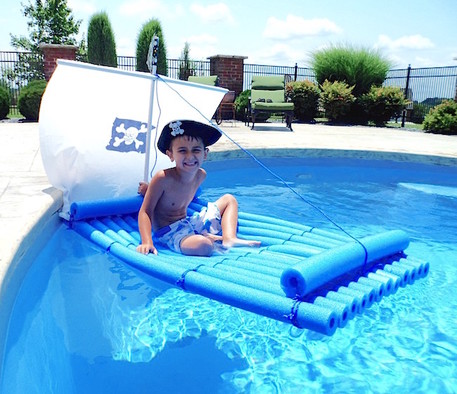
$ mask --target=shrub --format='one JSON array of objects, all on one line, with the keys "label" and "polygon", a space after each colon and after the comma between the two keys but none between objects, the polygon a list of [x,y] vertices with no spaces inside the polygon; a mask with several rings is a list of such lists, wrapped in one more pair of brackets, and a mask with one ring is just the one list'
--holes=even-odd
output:
[{"label": "shrub", "polygon": [[39,112],[41,101],[42,96],[45,90],[47,82],[44,80],[33,80],[28,83],[28,85],[22,88],[18,99],[18,108],[20,112],[27,120],[36,121],[38,120]]},{"label": "shrub", "polygon": [[168,74],[167,59],[164,37],[163,37],[161,25],[159,20],[154,18],[144,24],[140,32],[137,43],[136,54],[136,67],[137,71],[150,72],[147,65],[148,54],[151,41],[156,34],[159,38],[158,59],[157,69],[157,73],[165,76]]},{"label": "shrub", "polygon": [[413,109],[411,115],[411,121],[415,123],[421,123],[423,122],[426,115],[430,109],[429,106],[425,105],[421,103],[414,102],[413,107]]},{"label": "shrub", "polygon": [[236,98],[234,102],[235,105],[236,117],[237,120],[244,120],[245,118],[245,114],[248,106],[250,94],[251,94],[251,90],[246,90],[242,92],[236,97]]},{"label": "shrub", "polygon": [[408,102],[405,98],[401,88],[395,87],[378,87],[372,86],[369,92],[361,96],[359,102],[366,115],[368,120],[372,120],[377,125],[383,125],[393,117],[399,117],[406,106]]},{"label": "shrub", "polygon": [[320,92],[318,85],[308,80],[301,81],[289,82],[286,86],[286,95],[294,104],[294,117],[301,121],[312,121],[317,116],[318,110],[318,103]]},{"label": "shrub", "polygon": [[[245,120],[251,93],[251,90],[245,90],[239,94],[236,98],[234,103],[235,105],[235,115],[237,120]],[[259,113],[256,117],[256,121],[260,123],[261,122],[265,122],[273,114],[269,113]]]},{"label": "shrub", "polygon": [[340,82],[338,81],[332,82],[325,80],[321,87],[322,91],[319,99],[319,103],[323,108],[328,119],[332,121],[340,121],[345,119],[350,110],[352,103],[356,100],[352,93],[353,87],[348,86],[345,82]]},{"label": "shrub", "polygon": [[92,16],[89,22],[87,41],[87,58],[89,63],[106,66],[117,67],[117,61],[116,46],[114,36],[108,16],[105,12],[101,12]]},{"label": "shrub", "polygon": [[339,81],[344,82],[353,88],[352,94],[356,97],[368,92],[372,85],[381,86],[385,79],[389,70],[392,66],[390,62],[382,56],[379,52],[364,48],[358,49],[348,46],[332,46],[330,47],[313,53],[311,63],[313,69],[318,83],[322,85],[326,79],[331,82]]},{"label": "shrub", "polygon": [[11,102],[9,92],[4,86],[0,85],[0,120],[6,118],[9,112],[9,110]]},{"label": "shrub", "polygon": [[423,129],[429,132],[452,135],[457,135],[457,102],[450,100],[443,102],[430,110],[430,111],[425,117],[423,124]]}]

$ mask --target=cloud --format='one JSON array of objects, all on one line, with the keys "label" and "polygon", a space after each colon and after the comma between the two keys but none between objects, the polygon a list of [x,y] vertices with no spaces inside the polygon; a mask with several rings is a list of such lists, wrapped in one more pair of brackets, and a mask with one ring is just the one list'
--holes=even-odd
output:
[{"label": "cloud", "polygon": [[415,57],[412,64],[415,66],[413,67],[435,67],[439,66],[439,65],[436,59],[429,58],[418,56],[416,57]]},{"label": "cloud", "polygon": [[116,39],[116,50],[118,55],[123,56],[134,56],[136,52],[136,42],[133,40],[129,38],[123,37],[121,37]]},{"label": "cloud", "polygon": [[185,40],[190,44],[196,44],[194,45],[202,44],[206,45],[211,44],[215,44],[219,41],[218,40],[215,36],[207,34],[203,34],[199,35],[190,36]]},{"label": "cloud", "polygon": [[123,3],[119,7],[119,11],[121,15],[130,16],[143,16],[149,13],[154,12],[158,13],[163,8],[160,1],[150,0],[136,0],[132,1],[127,1]]},{"label": "cloud", "polygon": [[386,35],[380,35],[375,47],[386,48],[393,50],[408,49],[427,49],[432,48],[436,45],[428,38],[424,37],[419,34],[415,34],[417,35],[404,36],[397,39],[392,39]]},{"label": "cloud", "polygon": [[294,66],[297,62],[300,66],[305,62],[306,58],[306,54],[301,50],[297,50],[296,47],[297,46],[280,43],[271,46],[267,48],[260,49],[255,52],[249,54],[249,63],[288,66]]},{"label": "cloud", "polygon": [[191,12],[203,21],[203,22],[208,23],[220,22],[225,23],[232,25],[235,23],[235,19],[234,19],[230,10],[228,6],[224,3],[211,4],[206,6],[194,3],[190,7]]},{"label": "cloud", "polygon": [[285,20],[280,20],[275,17],[268,18],[265,29],[263,33],[263,38],[282,39],[291,39],[309,36],[318,36],[332,34],[339,34],[343,31],[335,23],[325,18],[321,19],[317,18],[307,20],[301,17],[289,14]]},{"label": "cloud", "polygon": [[187,42],[189,43],[189,54],[191,59],[196,60],[206,60],[208,56],[216,54],[217,48],[218,40],[215,36],[207,34],[203,34],[201,35],[187,36],[181,40],[182,44],[180,47],[169,48],[173,58],[179,58],[184,48],[184,43]]},{"label": "cloud", "polygon": [[97,8],[94,5],[94,4],[88,1],[82,0],[68,0],[67,4],[68,4],[69,8],[76,14],[89,15],[91,15],[97,12]]}]

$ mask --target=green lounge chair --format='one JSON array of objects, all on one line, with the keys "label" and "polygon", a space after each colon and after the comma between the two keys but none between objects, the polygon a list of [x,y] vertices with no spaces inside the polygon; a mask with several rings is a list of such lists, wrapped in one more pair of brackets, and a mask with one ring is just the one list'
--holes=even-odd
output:
[{"label": "green lounge chair", "polygon": [[251,129],[254,129],[256,117],[259,113],[282,113],[285,117],[287,127],[292,131],[292,123],[294,108],[294,103],[285,101],[285,80],[284,76],[252,76],[251,93],[248,109],[248,116],[250,116],[252,121],[252,125]]},{"label": "green lounge chair", "polygon": [[[230,114],[232,119],[235,119],[235,107],[234,103],[235,97],[235,91],[229,91],[224,97],[215,114],[213,117],[219,126],[222,122],[223,118],[227,117],[227,114]],[[205,85],[214,86],[218,86],[219,79],[217,75],[212,75],[208,76],[189,76],[188,79],[189,82],[197,83]]]},{"label": "green lounge chair", "polygon": [[197,83],[205,85],[214,86],[218,86],[218,76],[216,75],[212,75],[208,76],[189,76],[188,79],[189,82]]}]

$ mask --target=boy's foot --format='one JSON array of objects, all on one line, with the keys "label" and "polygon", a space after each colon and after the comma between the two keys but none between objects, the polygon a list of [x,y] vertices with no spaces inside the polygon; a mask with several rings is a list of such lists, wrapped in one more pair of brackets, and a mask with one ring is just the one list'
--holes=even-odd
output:
[{"label": "boy's foot", "polygon": [[262,244],[261,243],[260,241],[250,240],[246,240],[238,238],[234,238],[232,239],[223,241],[223,246],[227,248],[234,247],[248,246],[251,247],[258,247]]}]

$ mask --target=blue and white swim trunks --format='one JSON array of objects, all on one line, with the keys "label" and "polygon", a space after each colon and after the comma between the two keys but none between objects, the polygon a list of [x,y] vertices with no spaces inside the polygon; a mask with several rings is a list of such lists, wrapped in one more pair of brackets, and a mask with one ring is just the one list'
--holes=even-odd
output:
[{"label": "blue and white swim trunks", "polygon": [[222,232],[220,211],[215,203],[209,202],[206,208],[204,206],[200,212],[196,212],[191,216],[179,220],[154,232],[154,236],[157,241],[168,246],[172,250],[178,253],[182,253],[180,246],[182,240],[191,235],[199,234],[203,235],[208,234],[220,235]]}]

